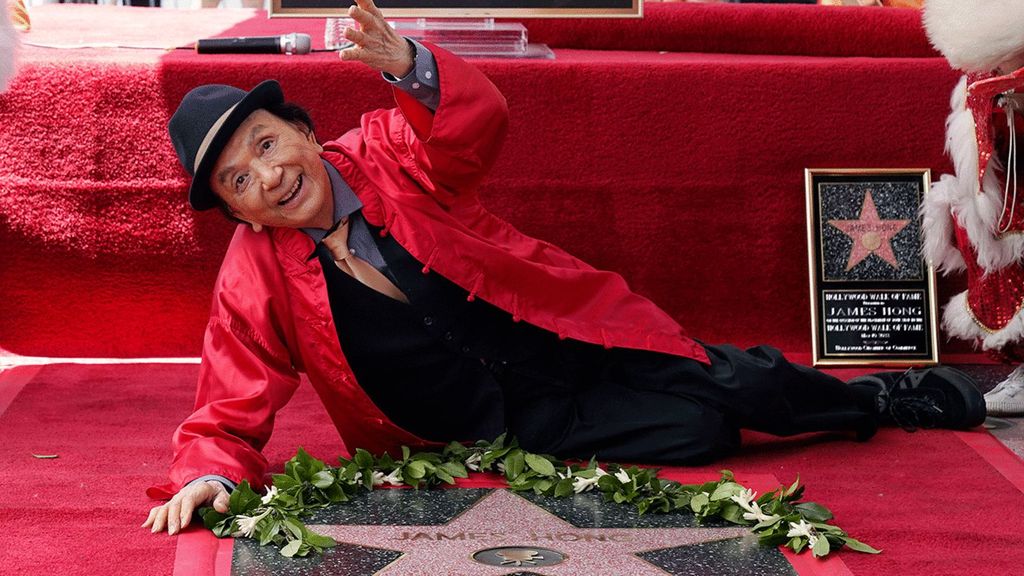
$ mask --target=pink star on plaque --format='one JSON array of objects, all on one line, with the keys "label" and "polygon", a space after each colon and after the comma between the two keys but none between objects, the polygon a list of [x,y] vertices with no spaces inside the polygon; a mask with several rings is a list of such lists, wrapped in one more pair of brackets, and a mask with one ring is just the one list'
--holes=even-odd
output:
[{"label": "pink star on plaque", "polygon": [[628,574],[632,576],[663,575],[664,571],[640,558],[635,553],[748,535],[749,529],[743,527],[711,528],[579,528],[507,490],[495,490],[447,524],[426,526],[320,525],[312,528],[343,543],[400,551],[403,555],[375,574],[379,576],[436,576],[453,574],[504,575],[517,571],[542,571],[545,576],[592,574]]},{"label": "pink star on plaque", "polygon": [[829,224],[843,232],[853,240],[853,245],[846,268],[847,272],[873,253],[897,269],[900,267],[892,248],[891,239],[909,224],[910,220],[884,220],[879,217],[873,198],[872,193],[869,189],[865,196],[858,220],[827,220]]}]

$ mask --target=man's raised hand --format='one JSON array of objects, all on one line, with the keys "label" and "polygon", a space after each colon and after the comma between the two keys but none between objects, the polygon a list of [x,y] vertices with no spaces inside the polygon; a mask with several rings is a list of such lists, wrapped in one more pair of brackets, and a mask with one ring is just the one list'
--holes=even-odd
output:
[{"label": "man's raised hand", "polygon": [[409,42],[396,33],[386,21],[378,8],[374,5],[373,0],[355,0],[357,4],[350,7],[348,13],[358,24],[358,29],[347,27],[342,34],[356,46],[340,51],[340,57],[344,60],[360,61],[374,69],[388,73],[398,78],[404,77],[412,70],[414,63],[414,49]]}]

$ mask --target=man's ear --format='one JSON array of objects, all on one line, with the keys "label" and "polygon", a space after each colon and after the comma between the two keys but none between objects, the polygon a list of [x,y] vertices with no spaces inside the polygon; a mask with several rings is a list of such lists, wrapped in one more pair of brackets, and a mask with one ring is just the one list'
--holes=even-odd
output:
[{"label": "man's ear", "polygon": [[324,149],[322,145],[318,142],[313,131],[309,129],[306,133],[307,139],[314,145],[319,153],[323,153]]},{"label": "man's ear", "polygon": [[254,232],[258,233],[262,231],[263,227],[261,224],[250,222],[244,219],[233,209],[227,203],[222,201],[221,203],[221,207],[223,211],[231,220],[251,226]]}]

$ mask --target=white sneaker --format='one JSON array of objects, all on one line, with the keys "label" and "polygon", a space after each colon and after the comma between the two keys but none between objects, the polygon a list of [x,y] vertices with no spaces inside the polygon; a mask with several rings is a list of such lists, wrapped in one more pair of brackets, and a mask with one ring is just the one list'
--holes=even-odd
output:
[{"label": "white sneaker", "polygon": [[996,416],[1017,416],[1024,415],[1024,363],[1012,372],[992,390],[984,395],[988,414]]}]

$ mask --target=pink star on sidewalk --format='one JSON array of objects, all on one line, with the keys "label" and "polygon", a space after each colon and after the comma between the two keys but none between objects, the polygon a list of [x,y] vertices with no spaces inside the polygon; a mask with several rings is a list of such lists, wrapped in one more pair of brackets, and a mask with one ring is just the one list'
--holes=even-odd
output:
[{"label": "pink star on sidewalk", "polygon": [[[629,574],[633,576],[664,574],[662,570],[635,555],[640,552],[748,535],[749,529],[742,527],[714,528],[578,528],[507,490],[495,490],[447,524],[428,526],[315,526],[316,531],[334,538],[339,542],[401,551],[403,555],[377,575],[434,576],[453,574],[504,575],[516,570],[539,571],[548,576],[591,574]],[[472,559],[476,552],[499,547],[498,556],[507,559],[505,566],[487,566]],[[546,550],[556,551],[565,557],[557,564],[533,568],[547,554]]]}]

